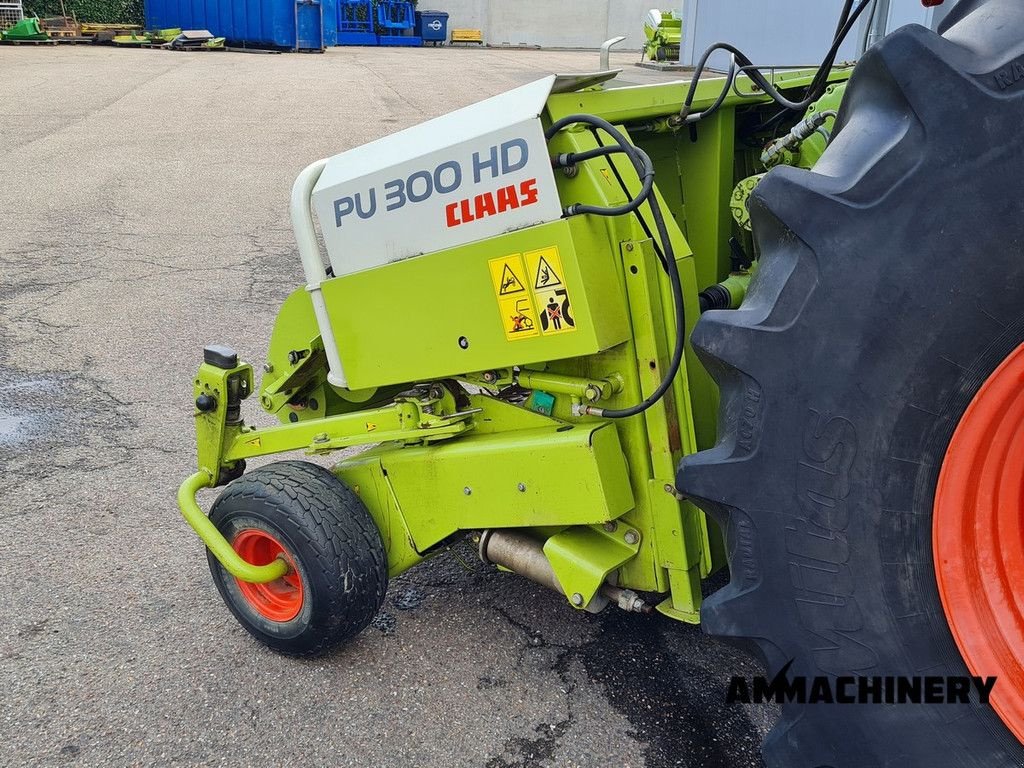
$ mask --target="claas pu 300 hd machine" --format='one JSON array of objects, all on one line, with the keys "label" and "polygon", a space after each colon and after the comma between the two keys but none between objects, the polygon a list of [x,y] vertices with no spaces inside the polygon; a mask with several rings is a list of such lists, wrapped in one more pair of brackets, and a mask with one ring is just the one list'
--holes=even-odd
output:
[{"label": "claas pu 300 hd machine", "polygon": [[[178,504],[207,547],[213,578],[228,607],[247,630],[273,649],[298,656],[323,652],[364,629],[381,606],[389,580],[462,536],[476,535],[481,559],[551,587],[576,611],[651,610],[704,628],[755,653],[773,676],[991,675],[999,678],[990,702],[847,707],[790,701],[763,748],[769,766],[1024,766],[1024,446],[1024,222],[1021,187],[1024,170],[1024,4],[1016,0],[963,0],[949,13],[939,34],[911,25],[869,50],[853,71],[835,65],[836,51],[871,3],[848,1],[826,61],[815,71],[767,72],[726,43],[712,46],[689,82],[617,88],[612,74],[549,78],[308,166],[295,182],[290,210],[306,280],[281,307],[257,391],[252,367],[225,346],[209,346],[194,381],[199,470],[182,484]],[[300,449],[322,454],[365,445],[329,469],[286,460],[246,472],[246,459]],[[252,427],[241,415],[250,396],[280,424]],[[702,579],[728,564],[730,583],[702,601]],[[715,50],[731,61],[725,78],[699,78]],[[226,486],[207,517],[194,500],[199,488]]]}]

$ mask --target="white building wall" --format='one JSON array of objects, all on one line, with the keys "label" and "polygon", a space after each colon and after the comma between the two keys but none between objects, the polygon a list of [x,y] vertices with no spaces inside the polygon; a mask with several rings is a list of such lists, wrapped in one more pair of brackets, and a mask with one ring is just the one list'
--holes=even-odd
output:
[{"label": "white building wall", "polygon": [[[731,42],[758,64],[793,64],[812,65],[820,62],[830,47],[843,0],[677,0],[683,7],[684,29],[681,63],[694,65],[709,45],[719,41]],[[910,22],[935,28],[956,2],[949,0],[938,8],[924,8],[919,0],[878,0],[879,13],[886,16],[885,29],[890,32]],[[838,61],[858,59],[870,15],[870,7],[861,17],[840,50]],[[712,66],[721,69],[728,64],[728,55],[721,53],[712,58]]]},{"label": "white building wall", "polygon": [[486,3],[482,0],[419,0],[417,8],[421,10],[426,9],[444,11],[449,14],[448,29],[459,28],[481,29],[484,33],[485,44],[490,42],[487,34]]},{"label": "white building wall", "polygon": [[643,18],[649,9],[669,9],[678,5],[679,0],[420,0],[418,8],[449,12],[449,28],[473,28],[482,30],[485,42],[490,45],[518,45],[571,48],[599,48],[604,41],[612,37],[624,35],[628,38],[617,48],[639,50],[643,40]]},{"label": "white building wall", "polygon": [[[837,21],[843,6],[843,0],[682,0],[684,12],[683,41],[681,56],[682,64],[694,65],[709,45],[719,41],[730,42],[740,49],[756,64],[813,65],[821,61],[831,44]],[[841,50],[839,60],[855,59],[857,52],[856,33],[852,33]],[[721,69],[728,65],[729,56],[719,52],[711,60],[712,66]]]},{"label": "white building wall", "polygon": [[[682,63],[692,65],[708,45],[719,40],[734,43],[757,63],[776,64],[813,64],[819,62],[829,47],[843,0],[420,0],[419,8],[446,11],[450,14],[449,27],[482,29],[485,43],[550,47],[596,48],[612,36],[627,35],[619,50],[638,50],[643,43],[642,20],[648,9],[675,9],[684,13]],[[934,9],[924,9],[919,0],[879,0],[887,9],[889,31],[909,22],[935,26],[955,3],[951,0]],[[853,31],[840,53],[840,60],[851,60],[857,57],[862,28]],[[728,58],[719,56],[712,64],[723,67]]]}]

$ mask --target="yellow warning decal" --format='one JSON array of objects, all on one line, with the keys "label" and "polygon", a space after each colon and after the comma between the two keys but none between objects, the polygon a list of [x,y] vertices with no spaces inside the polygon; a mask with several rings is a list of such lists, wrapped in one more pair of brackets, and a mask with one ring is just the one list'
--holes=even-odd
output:
[{"label": "yellow warning decal", "polygon": [[506,257],[490,260],[489,265],[495,292],[498,297],[509,296],[526,291],[525,282],[525,274],[520,253]]},{"label": "yellow warning decal", "polygon": [[553,335],[575,331],[576,325],[569,290],[557,247],[553,246],[524,254],[527,268],[527,272],[539,312],[541,333],[545,335]]},{"label": "yellow warning decal", "polygon": [[529,294],[525,293],[518,297],[501,299],[499,303],[506,336],[511,341],[538,336],[537,323],[537,316]]},{"label": "yellow warning decal", "polygon": [[537,314],[528,285],[527,273],[520,253],[490,260],[489,265],[493,288],[495,293],[506,338],[510,341],[533,337],[539,335]]},{"label": "yellow warning decal", "polygon": [[560,264],[557,270],[552,265],[551,261],[557,261],[557,257],[553,257],[550,253],[546,253],[542,251],[537,254],[539,258],[536,266],[532,271],[534,278],[534,290],[546,290],[554,286],[562,285],[562,279],[559,273],[561,269]]}]

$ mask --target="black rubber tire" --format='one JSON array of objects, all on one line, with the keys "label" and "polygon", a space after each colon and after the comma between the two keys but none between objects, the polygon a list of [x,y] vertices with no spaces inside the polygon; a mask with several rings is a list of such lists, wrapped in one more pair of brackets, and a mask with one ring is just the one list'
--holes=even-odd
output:
[{"label": "black rubber tire", "polygon": [[262,528],[274,536],[294,559],[302,580],[304,595],[300,613],[288,622],[273,621],[258,613],[239,590],[237,582],[208,551],[208,560],[214,581],[229,610],[249,633],[273,650],[289,655],[306,656],[322,654],[364,630],[383,605],[388,582],[387,555],[377,527],[360,499],[327,469],[307,462],[285,461],[260,467],[231,482],[214,504],[209,518],[229,540],[244,528]]},{"label": "black rubber tire", "polygon": [[[731,581],[703,604],[704,629],[760,656],[771,678],[793,659],[789,675],[968,675],[942,609],[932,562],[932,508],[937,478],[950,437],[972,397],[1003,359],[1024,341],[1024,143],[1019,139],[1024,107],[1024,4],[1017,0],[973,0],[954,11],[943,38],[916,25],[896,32],[861,58],[848,89],[834,140],[813,172],[781,167],[766,175],[750,202],[761,267],[740,310],[706,313],[695,329],[693,343],[722,390],[719,444],[682,462],[677,486],[721,522],[727,533]],[[787,705],[762,747],[770,768],[996,768],[1024,766],[1024,748],[991,708],[975,703],[933,705]]]}]

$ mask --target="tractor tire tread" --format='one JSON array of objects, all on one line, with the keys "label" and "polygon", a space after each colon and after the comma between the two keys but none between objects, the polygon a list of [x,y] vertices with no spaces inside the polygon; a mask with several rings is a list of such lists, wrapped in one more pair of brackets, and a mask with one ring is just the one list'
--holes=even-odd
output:
[{"label": "tractor tire tread", "polygon": [[[1009,83],[1024,56],[1024,5],[1017,0],[967,0],[954,10],[943,38],[915,25],[895,32],[865,54],[851,78],[831,143],[812,172],[781,166],[765,176],[749,202],[760,266],[740,310],[705,313],[692,335],[695,350],[721,389],[719,441],[715,447],[683,459],[676,486],[723,525],[731,582],[703,603],[704,630],[750,652],[766,666],[769,679],[791,662],[790,676],[969,674],[952,638],[938,595],[931,558],[931,508],[937,474],[952,432],[981,381],[1024,339],[1024,319],[1018,298],[1024,294],[1024,218],[1019,215],[1019,179],[1024,176],[1024,155],[1016,138],[1024,116],[1024,83]],[[937,765],[947,768],[1022,768],[1024,749],[990,708],[972,700],[968,705],[840,706],[783,703],[781,717],[763,744],[767,768],[878,768]]]}]

